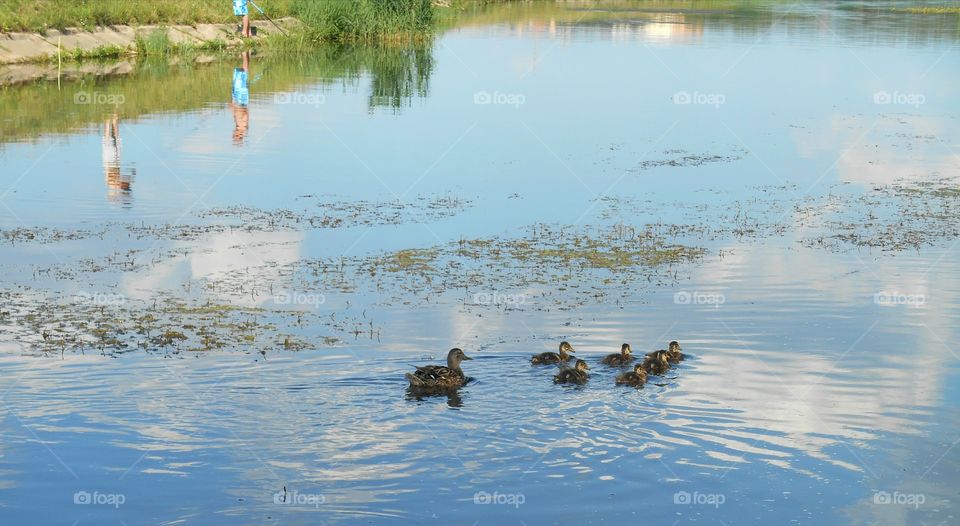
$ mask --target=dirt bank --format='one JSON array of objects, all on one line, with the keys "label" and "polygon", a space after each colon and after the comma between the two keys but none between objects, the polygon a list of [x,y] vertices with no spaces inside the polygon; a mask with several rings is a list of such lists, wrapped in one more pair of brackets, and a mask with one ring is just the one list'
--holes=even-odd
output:
[{"label": "dirt bank", "polygon": [[[143,38],[163,31],[172,44],[201,44],[220,40],[232,46],[240,43],[236,24],[198,24],[194,26],[186,25],[158,26],[153,25],[141,26],[119,25],[95,28],[89,31],[76,28],[69,28],[62,30],[51,29],[43,33],[8,33],[0,34],[0,64],[34,63],[47,61],[56,57],[59,49],[62,54],[79,51],[91,53],[104,48],[120,48],[135,51],[137,37]],[[259,38],[278,31],[270,22],[263,21],[256,24]],[[278,24],[288,29],[295,27],[300,23],[294,18],[277,19]]]}]

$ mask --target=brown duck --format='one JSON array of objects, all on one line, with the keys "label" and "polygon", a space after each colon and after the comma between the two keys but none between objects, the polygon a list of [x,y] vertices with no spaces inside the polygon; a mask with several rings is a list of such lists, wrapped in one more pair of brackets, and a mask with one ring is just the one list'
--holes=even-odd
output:
[{"label": "brown duck", "polygon": [[575,352],[573,346],[566,341],[562,341],[559,345],[558,353],[552,352],[546,352],[535,355],[531,358],[531,364],[550,364],[566,362],[572,357],[570,353]]},{"label": "brown duck", "polygon": [[632,350],[628,342],[621,345],[621,352],[608,355],[601,360],[602,364],[614,366],[621,366],[633,361]]},{"label": "brown duck", "polygon": [[616,377],[616,385],[628,385],[637,387],[641,387],[646,383],[648,374],[644,368],[643,364],[637,364],[632,372],[624,373]]},{"label": "brown duck", "polygon": [[565,364],[561,363],[561,370],[554,378],[554,383],[564,383],[583,384],[587,381],[589,376],[588,373],[589,368],[586,362],[579,358],[576,362],[574,367],[572,368]]},{"label": "brown duck", "polygon": [[685,359],[685,355],[680,351],[682,350],[679,343],[676,341],[670,341],[667,352],[662,350],[653,352],[646,355],[648,357],[658,352],[666,352],[669,363],[678,363]]},{"label": "brown duck", "polygon": [[647,371],[650,374],[663,375],[670,367],[668,352],[661,350],[648,354],[642,365],[643,369]]},{"label": "brown duck", "polygon": [[406,377],[410,382],[410,388],[416,390],[443,390],[459,388],[468,381],[459,364],[465,360],[473,360],[458,348],[453,348],[448,353],[446,366],[432,365],[417,367],[413,373],[406,373]]}]

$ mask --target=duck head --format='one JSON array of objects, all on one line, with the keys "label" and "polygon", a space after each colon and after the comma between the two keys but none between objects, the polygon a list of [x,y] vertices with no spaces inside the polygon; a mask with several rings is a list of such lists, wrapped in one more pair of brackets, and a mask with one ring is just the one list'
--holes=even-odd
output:
[{"label": "duck head", "polygon": [[632,352],[631,346],[627,343],[623,343],[621,347],[621,354],[624,356],[630,356]]},{"label": "duck head", "polygon": [[667,351],[660,350],[655,352],[648,356],[645,361],[644,365],[656,364],[667,365],[669,364],[669,355]]},{"label": "duck head", "polygon": [[640,376],[645,378],[647,376],[647,372],[644,368],[643,364],[637,364],[634,368],[634,373]]},{"label": "duck head", "polygon": [[674,353],[680,352],[682,350],[679,343],[676,341],[671,341],[668,348],[669,352]]},{"label": "duck head", "polygon": [[564,358],[568,357],[570,353],[574,353],[574,347],[566,341],[564,341],[559,344],[559,355]]},{"label": "duck head", "polygon": [[582,373],[586,373],[589,369],[587,362],[581,359],[576,360],[575,369],[578,372]]},{"label": "duck head", "polygon": [[449,351],[447,359],[447,366],[452,369],[456,369],[459,368],[461,362],[465,360],[472,360],[472,358],[466,355],[460,348],[454,348]]}]

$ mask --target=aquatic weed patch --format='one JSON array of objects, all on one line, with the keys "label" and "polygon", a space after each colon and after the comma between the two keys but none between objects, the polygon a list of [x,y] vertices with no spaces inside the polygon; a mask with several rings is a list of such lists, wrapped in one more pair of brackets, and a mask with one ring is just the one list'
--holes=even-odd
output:
[{"label": "aquatic weed patch", "polygon": [[640,161],[633,169],[633,171],[644,171],[661,167],[697,167],[709,164],[733,162],[743,159],[747,152],[741,149],[737,149],[734,153],[724,155],[708,153],[690,154],[683,150],[667,150],[662,153],[670,155],[670,157]]},{"label": "aquatic weed patch", "polygon": [[817,212],[814,217],[821,234],[803,239],[804,246],[827,248],[835,250],[854,248],[878,249],[883,252],[918,251],[925,247],[932,247],[960,237],[960,186],[954,181],[942,179],[904,182],[874,188],[872,192],[851,198],[840,194],[831,194],[821,199],[817,206]]},{"label": "aquatic weed patch", "polygon": [[[423,197],[413,206],[390,202],[332,202],[319,196],[300,196],[301,208],[266,210],[244,207],[222,207],[203,212],[214,224],[156,227],[121,225],[128,239],[175,241],[152,253],[135,247],[19,271],[39,282],[52,280],[54,289],[79,287],[107,292],[75,298],[33,287],[0,292],[0,324],[7,339],[39,353],[79,351],[119,354],[136,350],[174,354],[222,349],[245,352],[306,349],[330,344],[348,336],[378,338],[381,330],[366,314],[366,308],[445,303],[470,311],[475,308],[569,310],[588,305],[622,305],[640,300],[650,287],[675,285],[720,242],[754,243],[783,238],[808,248],[842,251],[867,248],[886,253],[920,249],[960,238],[960,186],[951,180],[933,179],[880,186],[864,191],[853,185],[840,184],[821,195],[798,195],[795,185],[758,187],[751,198],[730,201],[707,196],[704,202],[673,203],[625,196],[599,197],[604,224],[591,226],[533,224],[507,235],[464,238],[434,245],[347,256],[275,258],[266,257],[191,277],[168,290],[152,291],[148,299],[110,300],[121,275],[146,274],[168,261],[184,264],[193,256],[215,250],[203,241],[223,231],[292,232],[348,226],[382,226],[450,217],[471,203],[453,196]],[[95,227],[82,231],[20,228],[1,232],[10,244],[46,243],[106,235]],[[238,238],[236,249],[266,248],[265,254],[295,242],[286,237],[259,240]],[[674,220],[632,224],[638,206],[655,215],[658,206],[674,215]]]},{"label": "aquatic weed patch", "polygon": [[410,304],[435,300],[439,296],[452,291],[469,293],[490,290],[523,290],[530,300],[522,302],[533,308],[553,306],[568,308],[586,303],[586,296],[577,293],[587,291],[594,300],[613,294],[625,296],[652,285],[676,282],[679,268],[703,257],[706,249],[675,243],[647,228],[618,225],[610,227],[583,227],[544,225],[533,225],[527,229],[529,235],[517,237],[463,239],[432,247],[401,250],[361,257],[314,259],[297,262],[291,270],[295,280],[307,284],[307,288],[354,293],[372,293],[380,304]]},{"label": "aquatic weed patch", "polygon": [[735,239],[739,241],[759,241],[767,238],[785,235],[789,228],[794,208],[790,197],[797,187],[789,185],[756,187],[756,195],[748,199],[725,201],[712,200],[703,202],[665,202],[622,196],[602,196],[595,199],[600,207],[600,217],[605,220],[625,221],[635,216],[638,209],[654,215],[669,212],[679,217],[679,220],[669,221],[660,220],[647,226],[656,234],[677,239],[711,240]]},{"label": "aquatic weed patch", "polygon": [[63,241],[83,239],[99,233],[85,229],[69,230],[41,227],[20,227],[11,229],[0,229],[0,240],[13,244],[30,242],[45,243],[51,243]]},{"label": "aquatic weed patch", "polygon": [[960,237],[960,185],[955,181],[937,178],[915,181],[904,181],[863,190],[843,182],[820,194],[799,194],[796,185],[755,187],[756,195],[747,199],[727,201],[711,199],[703,203],[681,202],[661,203],[622,196],[605,196],[597,199],[603,206],[601,217],[608,220],[629,218],[638,207],[654,212],[661,206],[682,217],[680,221],[653,224],[654,232],[683,239],[716,241],[730,239],[759,242],[772,238],[785,238],[796,232],[796,241],[804,247],[840,251],[865,248],[891,253],[937,246]]},{"label": "aquatic weed patch", "polygon": [[306,203],[297,209],[263,209],[240,205],[218,207],[197,211],[194,218],[207,221],[172,224],[114,223],[73,230],[38,227],[21,227],[10,229],[0,229],[0,240],[12,243],[52,243],[122,234],[128,234],[138,239],[181,240],[196,240],[208,235],[230,231],[254,233],[259,232],[298,231],[309,229],[329,229],[345,227],[395,225],[436,221],[454,216],[472,206],[472,199],[445,194],[441,195],[419,195],[409,201],[341,201],[310,196],[302,196],[297,200]]},{"label": "aquatic weed patch", "polygon": [[0,311],[1,343],[17,343],[25,352],[36,354],[65,353],[96,353],[113,356],[135,351],[175,355],[194,352],[206,352],[224,349],[243,352],[264,354],[278,350],[300,350],[335,345],[340,339],[329,334],[306,334],[306,329],[322,326],[317,313],[294,310],[201,301],[187,301],[160,294],[148,301],[134,299],[115,293],[61,295],[21,286],[18,290],[0,290],[0,298],[4,306]]}]

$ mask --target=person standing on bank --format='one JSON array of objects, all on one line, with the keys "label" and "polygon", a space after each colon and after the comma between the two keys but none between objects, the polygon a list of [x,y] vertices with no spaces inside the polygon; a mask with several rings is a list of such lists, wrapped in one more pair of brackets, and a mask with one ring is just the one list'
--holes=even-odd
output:
[{"label": "person standing on bank", "polygon": [[234,16],[242,16],[242,36],[247,38],[252,37],[249,14],[248,0],[233,0]]}]

